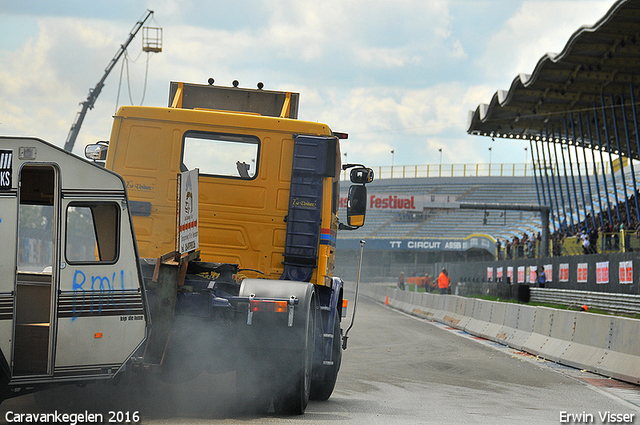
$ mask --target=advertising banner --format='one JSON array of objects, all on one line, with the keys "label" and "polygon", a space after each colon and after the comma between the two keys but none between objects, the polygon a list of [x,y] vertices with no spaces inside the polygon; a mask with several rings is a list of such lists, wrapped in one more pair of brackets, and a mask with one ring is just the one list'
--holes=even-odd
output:
[{"label": "advertising banner", "polygon": [[588,277],[588,263],[578,263],[577,268],[577,282],[580,283],[587,283]]},{"label": "advertising banner", "polygon": [[[477,235],[462,239],[445,239],[407,238],[403,237],[395,238],[376,238],[367,240],[367,250],[428,251],[465,251],[471,249],[485,249],[493,254],[495,250],[494,241],[488,237]],[[337,249],[359,249],[359,239],[355,238],[351,239],[346,239],[338,238],[337,243]]]},{"label": "advertising banner", "polygon": [[559,265],[559,281],[562,282],[568,282],[569,280],[569,265],[568,263],[564,263]]},{"label": "advertising banner", "polygon": [[529,271],[529,279],[528,283],[533,284],[535,284],[537,279],[537,266],[530,266]]},{"label": "advertising banner", "polygon": [[183,173],[179,175],[179,185],[180,189],[179,196],[179,219],[178,242],[178,252],[182,254],[199,249],[198,214],[198,180],[199,170],[195,169]]},{"label": "advertising banner", "polygon": [[[553,265],[551,264],[546,264],[545,266],[544,264],[544,269],[546,281],[548,283],[554,281],[552,280],[553,274]],[[568,281],[568,276],[567,279]]]},{"label": "advertising banner", "polygon": [[619,262],[619,284],[633,284],[633,261],[631,260],[629,261],[625,261]]},{"label": "advertising banner", "polygon": [[[369,210],[386,211],[422,211],[426,209],[458,208],[459,204],[456,201],[456,196],[452,195],[409,194],[387,193],[374,193],[368,195],[367,207]],[[346,208],[347,202],[347,196],[341,196],[339,204],[340,208]]]},{"label": "advertising banner", "polygon": [[525,266],[519,266],[517,270],[518,275],[518,279],[517,283],[525,283]]},{"label": "advertising banner", "polygon": [[610,262],[606,261],[604,262],[600,262],[596,263],[596,283],[599,284],[605,284],[609,283],[609,263]]}]

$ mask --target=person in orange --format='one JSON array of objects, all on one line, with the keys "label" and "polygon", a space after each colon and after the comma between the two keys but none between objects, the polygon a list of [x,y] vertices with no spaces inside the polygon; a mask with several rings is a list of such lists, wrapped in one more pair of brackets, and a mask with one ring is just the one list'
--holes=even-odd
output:
[{"label": "person in orange", "polygon": [[445,268],[443,268],[438,278],[438,284],[440,291],[441,294],[447,294],[449,290],[450,283],[450,279]]},{"label": "person in orange", "polygon": [[425,292],[432,292],[434,285],[432,281],[431,277],[428,273],[426,274],[425,275]]}]

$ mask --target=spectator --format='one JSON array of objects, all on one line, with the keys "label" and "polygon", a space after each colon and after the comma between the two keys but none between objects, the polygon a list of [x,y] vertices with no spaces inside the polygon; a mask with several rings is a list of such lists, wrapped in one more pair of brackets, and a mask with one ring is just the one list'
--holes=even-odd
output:
[{"label": "spectator", "polygon": [[441,294],[445,294],[449,293],[450,287],[450,279],[445,268],[443,268],[438,278],[438,284],[440,291]]},{"label": "spectator", "polygon": [[589,237],[589,241],[590,253],[595,254],[598,252],[597,246],[598,236],[598,232],[596,228],[592,228],[588,233]]},{"label": "spectator", "polygon": [[589,254],[590,252],[590,240],[586,230],[583,229],[580,238],[582,242],[583,254]]},{"label": "spectator", "polygon": [[540,288],[544,288],[546,283],[546,275],[543,266],[539,266],[538,269],[539,276],[538,277],[538,284]]},{"label": "spectator", "polygon": [[524,234],[523,237],[522,241],[518,243],[518,258],[524,258],[524,249],[526,241],[526,234]]},{"label": "spectator", "polygon": [[616,220],[615,219],[612,228],[613,250],[615,251],[619,251],[619,237],[620,237],[619,233],[621,229],[621,223],[620,223]]},{"label": "spectator", "polygon": [[611,239],[613,230],[611,224],[607,221],[606,220],[603,227],[603,231],[605,240],[605,249],[610,251],[611,247]]},{"label": "spectator", "polygon": [[555,234],[553,238],[553,256],[562,256],[562,241],[559,235]]}]

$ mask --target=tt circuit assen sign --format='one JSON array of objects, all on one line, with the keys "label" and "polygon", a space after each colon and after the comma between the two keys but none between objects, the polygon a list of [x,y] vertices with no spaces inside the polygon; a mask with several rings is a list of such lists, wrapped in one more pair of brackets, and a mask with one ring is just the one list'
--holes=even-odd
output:
[{"label": "tt circuit assen sign", "polygon": [[[470,249],[483,249],[493,253],[495,249],[495,241],[488,237],[479,235],[470,237],[463,239],[424,239],[400,238],[396,239],[390,238],[373,238],[366,241],[368,250],[420,251],[466,251]],[[359,249],[359,239],[342,239],[338,238],[337,245],[337,249]]]}]

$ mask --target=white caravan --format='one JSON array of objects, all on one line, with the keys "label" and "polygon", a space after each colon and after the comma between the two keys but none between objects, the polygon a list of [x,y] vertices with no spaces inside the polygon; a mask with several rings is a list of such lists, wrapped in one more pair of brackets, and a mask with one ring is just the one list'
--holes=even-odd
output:
[{"label": "white caravan", "polygon": [[112,378],[146,339],[148,316],[125,183],[121,176],[36,138],[0,137],[0,259],[0,399],[23,393],[38,385]]}]

